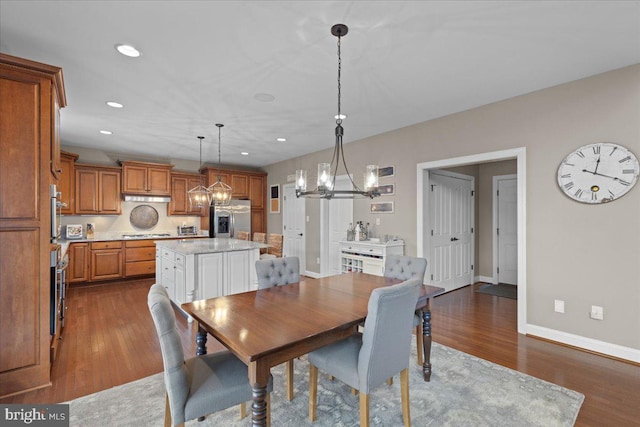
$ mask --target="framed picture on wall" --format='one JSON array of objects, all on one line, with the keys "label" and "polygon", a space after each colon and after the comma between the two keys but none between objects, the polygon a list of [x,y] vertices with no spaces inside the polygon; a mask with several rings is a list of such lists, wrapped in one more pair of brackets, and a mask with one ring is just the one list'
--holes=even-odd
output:
[{"label": "framed picture on wall", "polygon": [[395,184],[387,184],[383,185],[379,185],[378,188],[380,195],[385,196],[394,195],[395,193]]},{"label": "framed picture on wall", "polygon": [[384,167],[380,167],[378,170],[378,176],[379,178],[388,177],[393,177],[395,174],[395,167],[393,166],[388,166]]},{"label": "framed picture on wall", "polygon": [[277,184],[275,185],[271,185],[270,188],[270,213],[280,213],[280,186],[281,185]]},{"label": "framed picture on wall", "polygon": [[371,202],[370,205],[370,213],[394,213],[394,202]]}]

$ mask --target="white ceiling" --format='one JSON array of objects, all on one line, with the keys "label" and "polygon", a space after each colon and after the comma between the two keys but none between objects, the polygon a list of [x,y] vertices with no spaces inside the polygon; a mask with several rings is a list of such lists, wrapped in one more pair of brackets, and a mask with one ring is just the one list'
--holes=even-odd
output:
[{"label": "white ceiling", "polygon": [[[90,147],[139,158],[198,159],[198,135],[204,135],[203,160],[217,163],[217,122],[226,124],[222,131],[222,163],[258,167],[334,146],[334,119],[337,109],[337,39],[329,33],[334,23],[348,24],[350,32],[342,41],[342,111],[349,116],[344,122],[346,143],[366,137],[640,62],[640,2],[636,1],[437,1],[234,1],[0,1],[0,52],[63,67],[68,105],[61,113],[62,145]],[[138,60],[121,56],[113,47],[119,43],[131,43],[144,53]],[[116,110],[104,105],[107,100],[122,102],[126,108]],[[276,99],[268,103],[255,98],[259,94],[271,94]],[[112,130],[111,137],[98,134],[101,129]],[[277,137],[287,137],[287,142],[275,142]]]}]

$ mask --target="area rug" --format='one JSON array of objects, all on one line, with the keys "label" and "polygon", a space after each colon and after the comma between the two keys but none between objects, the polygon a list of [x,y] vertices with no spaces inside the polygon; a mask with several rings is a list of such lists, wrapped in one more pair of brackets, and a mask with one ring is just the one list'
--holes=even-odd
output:
[{"label": "area rug", "polygon": [[517,299],[517,286],[513,285],[503,284],[484,284],[479,286],[476,290],[476,292],[487,294],[500,297],[504,297],[512,299]]},{"label": "area rug", "polygon": [[[433,374],[429,383],[423,381],[421,368],[416,363],[414,340],[410,371],[410,393],[412,426],[520,426],[573,426],[584,398],[582,394],[492,363],[453,349],[434,343],[432,351]],[[162,372],[146,378],[70,401],[70,425],[83,427],[120,426],[163,426],[165,394]],[[272,426],[307,426],[326,427],[359,425],[359,397],[351,394],[350,388],[337,380],[332,381],[320,372],[318,386],[318,418],[313,424],[308,419],[308,363],[305,357],[295,360],[295,398],[290,402],[286,400],[284,364],[273,368],[274,390],[271,396]],[[373,426],[402,426],[402,418],[399,379],[396,375],[392,386],[382,384],[370,396],[370,419]],[[192,427],[235,426],[251,426],[250,416],[240,421],[238,406],[208,416],[203,422],[191,421],[185,424]]]}]

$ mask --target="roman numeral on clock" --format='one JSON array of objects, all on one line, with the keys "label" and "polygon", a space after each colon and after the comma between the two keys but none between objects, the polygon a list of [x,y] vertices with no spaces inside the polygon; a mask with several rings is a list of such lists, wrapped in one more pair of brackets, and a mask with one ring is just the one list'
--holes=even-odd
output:
[{"label": "roman numeral on clock", "polygon": [[635,172],[635,170],[633,169],[623,169],[622,172],[624,174],[634,174]]},{"label": "roman numeral on clock", "polygon": [[600,154],[600,147],[599,145],[597,146],[593,146],[593,150],[594,154]]},{"label": "roman numeral on clock", "polygon": [[626,156],[626,157],[620,160],[619,159],[619,163],[623,163],[632,159],[631,158],[630,156]]},{"label": "roman numeral on clock", "polygon": [[577,197],[581,197],[583,193],[583,190],[581,189],[579,189],[573,194]]},{"label": "roman numeral on clock", "polygon": [[570,188],[574,187],[574,183],[572,182],[568,182],[570,183],[564,184],[564,188],[567,190],[572,189]]},{"label": "roman numeral on clock", "polygon": [[579,157],[583,158],[586,156],[580,151],[576,152],[576,153]]},{"label": "roman numeral on clock", "polygon": [[569,174],[565,174],[561,175],[561,178],[569,178],[571,177],[571,173],[567,173]]}]

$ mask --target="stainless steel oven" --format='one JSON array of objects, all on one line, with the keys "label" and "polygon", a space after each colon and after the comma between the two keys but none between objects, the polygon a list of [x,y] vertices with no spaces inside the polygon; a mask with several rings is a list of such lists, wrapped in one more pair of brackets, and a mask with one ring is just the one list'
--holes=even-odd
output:
[{"label": "stainless steel oven", "polygon": [[50,196],[51,234],[51,242],[55,244],[60,237],[61,233],[61,208],[67,206],[66,203],[60,202],[61,193],[57,191],[57,188],[55,184],[50,184]]},{"label": "stainless steel oven", "polygon": [[55,250],[51,251],[50,274],[50,333],[53,337],[57,333],[61,333],[64,326],[65,318],[67,285],[66,275],[66,271],[69,262],[68,253],[63,258],[61,255],[61,249],[59,245]]}]

